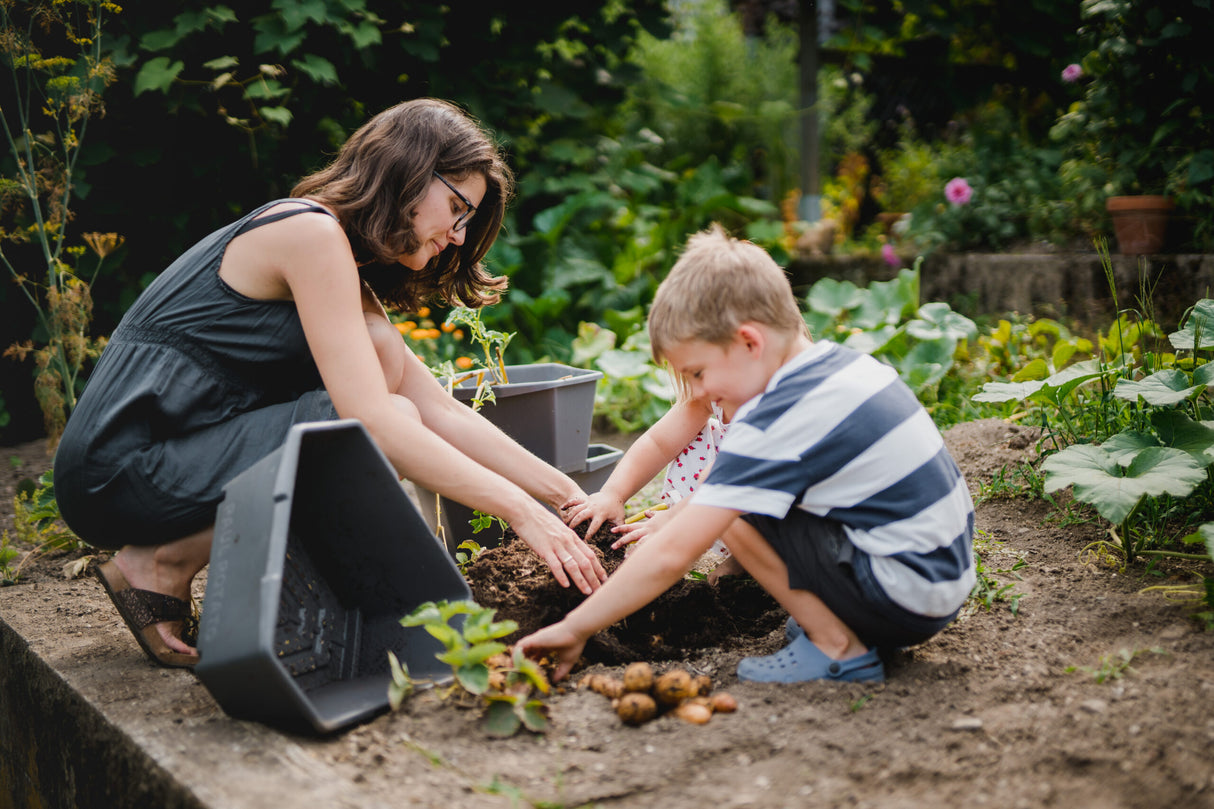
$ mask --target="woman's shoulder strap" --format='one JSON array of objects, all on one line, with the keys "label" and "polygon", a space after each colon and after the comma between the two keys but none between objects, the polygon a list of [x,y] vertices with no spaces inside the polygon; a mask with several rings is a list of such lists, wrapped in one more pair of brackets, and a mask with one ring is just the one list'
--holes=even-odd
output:
[{"label": "woman's shoulder strap", "polygon": [[[244,226],[240,228],[240,232],[244,233],[257,227],[279,221],[301,213],[314,212],[324,213],[336,219],[335,215],[325,207],[311,200],[300,198],[284,198],[267,203],[251,213],[246,219]],[[294,203],[289,208],[266,215],[262,215],[264,211],[286,203]]]}]

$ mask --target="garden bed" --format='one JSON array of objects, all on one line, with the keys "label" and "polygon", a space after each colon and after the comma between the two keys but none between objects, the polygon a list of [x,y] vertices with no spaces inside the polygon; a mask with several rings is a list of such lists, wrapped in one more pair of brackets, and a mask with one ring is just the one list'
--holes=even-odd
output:
[{"label": "garden bed", "polygon": [[[780,627],[759,636],[727,632],[710,646],[670,654],[683,666],[709,675],[738,698],[740,710],[695,727],[668,716],[636,729],[622,726],[602,695],[567,687],[551,698],[552,728],[541,737],[523,733],[503,741],[486,735],[479,711],[456,707],[438,691],[419,692],[401,710],[329,738],[299,738],[226,717],[190,672],[158,670],[147,662],[95,582],[63,580],[60,559],[39,559],[17,587],[0,588],[0,616],[83,697],[198,800],[180,805],[238,808],[271,805],[398,806],[402,801],[433,806],[490,807],[549,805],[614,807],[725,807],[970,805],[1100,807],[1214,806],[1214,780],[1207,762],[1214,729],[1208,708],[1214,693],[1214,638],[1190,619],[1192,608],[1143,590],[1147,585],[1191,582],[1194,576],[1180,563],[1119,572],[1080,553],[1104,531],[1080,509],[1061,517],[1042,501],[991,499],[978,506],[979,547],[991,582],[1014,586],[989,608],[976,604],[939,636],[892,659],[884,686],[822,684],[775,686],[738,682],[733,672],[740,656],[769,653],[783,642]],[[1032,431],[989,419],[950,429],[945,438],[974,490],[1008,476],[1001,470],[1035,456]],[[0,497],[6,526],[13,481],[47,465],[42,449],[7,448]],[[47,736],[89,751],[91,728],[70,725],[70,715]],[[624,666],[597,662],[586,671],[620,673]],[[1021,595],[1015,615],[1006,598]]]}]

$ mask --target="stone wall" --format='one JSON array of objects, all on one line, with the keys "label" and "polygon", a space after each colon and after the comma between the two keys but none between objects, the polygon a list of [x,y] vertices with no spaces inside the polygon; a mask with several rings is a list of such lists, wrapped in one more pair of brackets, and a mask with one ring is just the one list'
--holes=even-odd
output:
[{"label": "stone wall", "polygon": [[[1067,318],[1081,325],[1106,326],[1118,308],[1144,310],[1140,302],[1145,284],[1158,321],[1170,330],[1199,298],[1214,297],[1214,254],[1189,254],[1142,257],[1114,255],[1110,258],[1117,289],[1116,307],[1098,254],[968,254],[934,255],[924,260],[921,278],[921,300],[942,300],[968,315],[998,315],[1014,312],[1042,317]],[[877,257],[839,257],[827,256],[795,260],[787,267],[799,294],[823,276],[849,280],[860,286],[894,277],[898,271]]]}]

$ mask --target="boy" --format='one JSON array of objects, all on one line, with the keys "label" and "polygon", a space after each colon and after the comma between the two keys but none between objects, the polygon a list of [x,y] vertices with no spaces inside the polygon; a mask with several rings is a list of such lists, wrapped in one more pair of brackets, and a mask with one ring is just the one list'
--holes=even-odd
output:
[{"label": "boy", "polygon": [[975,582],[972,548],[973,507],[968,488],[933,422],[892,368],[837,344],[811,342],[785,274],[760,247],[728,237],[719,226],[691,237],[686,250],[658,290],[648,319],[653,353],[686,379],[693,393],[736,413],[705,483],[637,548],[604,586],[562,620],[519,641],[528,655],[554,657],[558,681],[570,672],[590,635],[643,607],[677,581],[719,536],[737,560],[789,613],[788,646],[774,655],[742,659],[738,667],[739,679],[770,682],[883,681],[884,670],[877,648],[914,645],[934,635],[954,618]]}]

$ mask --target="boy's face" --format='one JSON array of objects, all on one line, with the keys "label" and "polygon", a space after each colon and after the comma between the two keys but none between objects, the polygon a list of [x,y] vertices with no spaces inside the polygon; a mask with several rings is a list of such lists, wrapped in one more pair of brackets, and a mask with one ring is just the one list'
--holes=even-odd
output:
[{"label": "boy's face", "polygon": [[728,344],[722,345],[696,340],[677,343],[665,352],[672,369],[684,377],[694,398],[707,400],[720,405],[725,412],[734,412],[741,405],[763,392],[772,374],[760,358],[761,347],[743,333],[738,333]]}]

